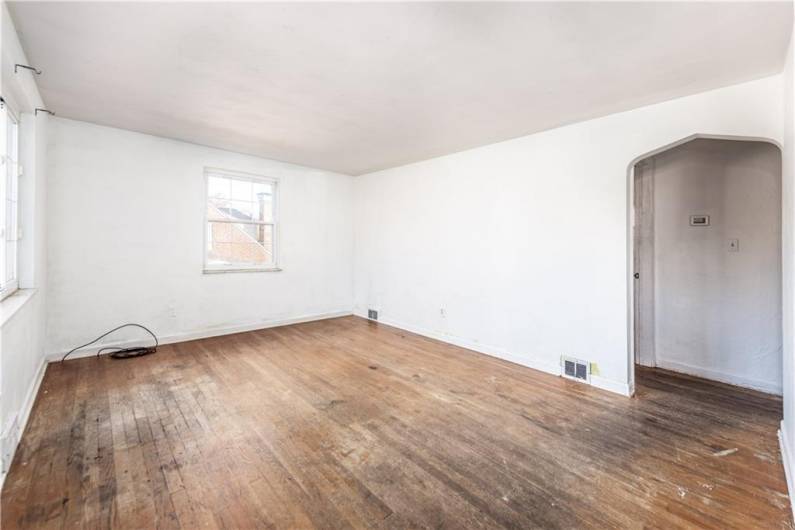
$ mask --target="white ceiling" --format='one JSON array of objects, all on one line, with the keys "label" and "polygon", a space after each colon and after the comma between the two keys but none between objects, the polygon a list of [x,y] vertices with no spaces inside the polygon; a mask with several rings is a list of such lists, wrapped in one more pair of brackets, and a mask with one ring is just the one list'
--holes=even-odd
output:
[{"label": "white ceiling", "polygon": [[127,3],[32,3],[10,3],[12,15],[30,61],[44,72],[37,80],[46,105],[60,116],[93,122],[355,175],[437,156],[635,107],[775,73],[782,69],[792,15],[791,3]]}]

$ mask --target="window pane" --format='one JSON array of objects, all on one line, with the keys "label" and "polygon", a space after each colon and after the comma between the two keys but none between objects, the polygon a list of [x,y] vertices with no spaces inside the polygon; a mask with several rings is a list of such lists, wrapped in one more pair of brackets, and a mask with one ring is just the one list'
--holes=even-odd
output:
[{"label": "window pane", "polygon": [[231,220],[245,222],[257,222],[263,220],[260,215],[260,205],[258,204],[246,201],[239,201],[212,199],[208,207],[208,219],[213,220]]},{"label": "window pane", "polygon": [[252,182],[247,180],[230,179],[231,183],[231,199],[242,201],[252,201]]},{"label": "window pane", "polygon": [[0,286],[6,285],[8,281],[8,277],[14,274],[13,268],[9,271],[7,264],[8,257],[8,246],[7,242],[3,240],[1,245],[0,243]]},{"label": "window pane", "polygon": [[9,176],[8,174],[9,181],[7,194],[6,198],[11,201],[17,201],[18,197],[18,169],[19,165],[15,163],[10,163],[9,166]]},{"label": "window pane", "polygon": [[16,240],[18,235],[18,221],[17,202],[7,201],[7,205],[8,219],[6,225],[7,226],[6,239],[10,241]]},{"label": "window pane", "polygon": [[8,284],[12,282],[16,279],[16,259],[17,241],[7,241],[5,245],[6,249],[6,261],[5,276],[3,279],[3,284]]},{"label": "window pane", "polygon": [[210,177],[208,181],[208,220],[234,220],[245,221],[274,222],[273,207],[273,186],[269,183]]},{"label": "window pane", "polygon": [[261,267],[273,264],[273,226],[242,223],[232,223],[208,222],[208,234],[207,265],[211,267],[231,267],[235,266],[246,267]]},{"label": "window pane", "polygon": [[208,179],[208,192],[207,194],[208,198],[217,198],[228,199],[231,197],[230,180],[228,179],[210,176]]},{"label": "window pane", "polygon": [[248,268],[267,267],[275,264],[273,239],[275,218],[275,185],[269,182],[241,177],[224,177],[222,173],[208,174],[207,185],[207,218],[206,263],[209,268]]},{"label": "window pane", "polygon": [[274,222],[273,209],[273,185],[266,183],[254,183],[254,196],[257,203],[257,214],[261,215],[260,220],[267,222]]},{"label": "window pane", "polygon": [[18,123],[5,107],[2,112],[2,147],[4,159],[2,170],[2,185],[0,185],[0,205],[2,209],[2,222],[3,234],[0,255],[0,281],[6,294],[13,291],[16,286],[18,263],[17,259],[18,249],[17,239],[18,235],[18,214],[17,193],[19,164],[18,139]]}]

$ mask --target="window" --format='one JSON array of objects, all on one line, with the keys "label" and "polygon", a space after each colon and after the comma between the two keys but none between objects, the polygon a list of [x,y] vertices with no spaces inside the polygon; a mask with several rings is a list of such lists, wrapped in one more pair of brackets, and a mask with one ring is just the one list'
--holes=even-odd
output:
[{"label": "window", "polygon": [[205,259],[204,272],[243,271],[277,270],[277,180],[218,170],[207,169],[205,173],[206,185]]},{"label": "window", "polygon": [[0,227],[0,300],[11,294],[18,288],[18,278],[17,274],[18,266],[18,181],[21,170],[19,163],[19,130],[18,119],[4,102],[0,106],[0,136],[1,152],[2,172],[0,176],[0,204],[2,204],[2,219]]}]

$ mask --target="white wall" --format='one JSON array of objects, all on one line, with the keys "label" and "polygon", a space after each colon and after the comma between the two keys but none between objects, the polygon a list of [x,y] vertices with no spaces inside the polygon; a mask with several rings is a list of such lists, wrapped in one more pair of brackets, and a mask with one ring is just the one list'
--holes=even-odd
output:
[{"label": "white wall", "polygon": [[[783,286],[783,396],[784,417],[780,432],[782,454],[791,500],[795,494],[795,456],[792,445],[795,441],[795,313],[792,300],[795,296],[795,282],[793,276],[795,265],[795,86],[795,19],[794,21],[783,74],[783,110],[782,117],[784,123],[782,153],[782,246]],[[795,518],[795,503],[791,503]]]},{"label": "white wall", "polygon": [[[49,180],[49,255],[48,352],[55,355],[85,342],[122,323],[137,322],[147,326],[164,339],[175,340],[351,311],[352,301],[352,177],[87,123],[56,118],[51,121]],[[208,166],[280,178],[281,219],[280,272],[203,274],[204,167]],[[134,331],[123,331],[106,342],[146,336]]]},{"label": "white wall", "polygon": [[369,306],[380,309],[383,321],[557,374],[561,354],[571,355],[597,363],[598,374],[593,383],[618,392],[629,392],[629,315],[628,167],[637,157],[696,133],[763,137],[780,141],[782,133],[782,78],[774,76],[585,122],[356,178],[355,310],[362,315]]},{"label": "white wall", "polygon": [[[34,115],[34,109],[43,105],[33,78],[29,73],[14,74],[14,63],[28,64],[4,3],[1,14],[0,46],[2,50],[2,95],[20,116],[20,160],[24,170],[20,183],[19,197],[21,206],[20,226],[24,235],[19,243],[19,274],[20,292],[0,302],[0,430],[2,458],[8,464],[27,420],[44,368],[45,315],[46,307],[46,158],[47,114]],[[0,472],[0,484],[6,474]]]},{"label": "white wall", "polygon": [[[653,179],[653,278],[641,278],[638,282],[653,282],[654,350],[657,366],[691,374],[780,394],[782,373],[781,302],[781,156],[779,148],[769,143],[698,139],[653,157],[643,166]],[[689,216],[710,215],[710,226],[690,227]],[[739,239],[739,252],[728,251],[729,239]]]}]

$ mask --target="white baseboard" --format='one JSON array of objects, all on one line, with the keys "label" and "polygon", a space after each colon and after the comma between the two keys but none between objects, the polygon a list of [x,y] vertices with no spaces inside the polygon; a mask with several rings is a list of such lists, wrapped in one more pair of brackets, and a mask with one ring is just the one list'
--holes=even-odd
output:
[{"label": "white baseboard", "polygon": [[[11,460],[13,460],[14,455],[30,418],[31,412],[45,373],[47,364],[46,359],[42,356],[39,366],[26,394],[25,399],[20,409],[17,413],[18,430],[14,433],[14,438],[13,442],[14,450],[11,455]],[[7,473],[2,473],[0,476],[0,490],[2,489]]]},{"label": "white baseboard", "polygon": [[733,375],[710,369],[694,366],[676,361],[664,360],[658,358],[656,363],[657,367],[694,376],[713,380],[733,385],[761,391],[767,393],[778,395],[782,395],[782,388],[781,384]]},{"label": "white baseboard", "polygon": [[592,386],[628,397],[634,394],[629,383],[619,382],[592,374],[590,378]]},{"label": "white baseboard", "polygon": [[[162,345],[212,337],[301,323],[340,317],[353,315],[349,309],[330,312],[278,319],[271,319],[251,322],[209,327],[197,330],[175,333],[158,337],[158,343]],[[142,339],[100,343],[76,351],[68,357],[71,359],[94,356],[100,348],[115,347],[128,347],[142,344]],[[49,353],[46,358],[48,362],[58,362],[67,351]]]},{"label": "white baseboard", "polygon": [[795,461],[791,452],[791,446],[788,440],[786,432],[787,432],[784,421],[782,419],[778,433],[782,458],[782,463],[784,468],[790,502],[793,518],[795,518],[795,504],[793,504],[793,494],[795,491],[793,484],[795,470],[792,469],[792,466],[795,462]]},{"label": "white baseboard", "polygon": [[[561,376],[561,367],[559,363],[553,363],[525,356],[519,356],[504,349],[476,342],[451,334],[441,333],[418,326],[404,323],[387,318],[379,318],[378,322],[410,332],[497,358],[557,376]],[[591,375],[591,385],[601,389],[627,396],[631,396],[629,384],[617,382],[602,377]],[[355,311],[355,315],[367,319],[366,313]]]},{"label": "white baseboard", "polygon": [[42,358],[33,381],[27,392],[22,408],[19,412],[20,438],[26,427],[41,384],[45,373],[47,364],[46,359]]}]

